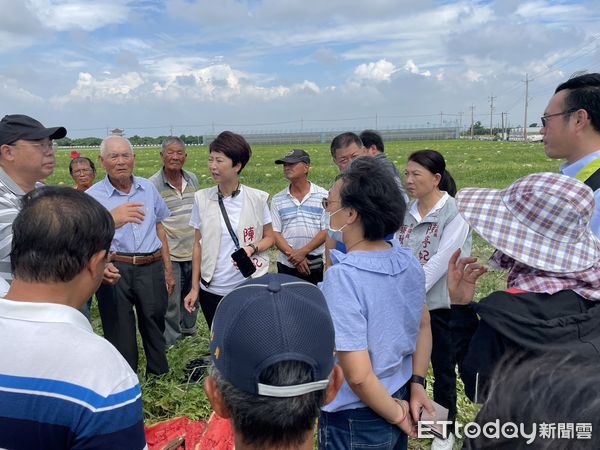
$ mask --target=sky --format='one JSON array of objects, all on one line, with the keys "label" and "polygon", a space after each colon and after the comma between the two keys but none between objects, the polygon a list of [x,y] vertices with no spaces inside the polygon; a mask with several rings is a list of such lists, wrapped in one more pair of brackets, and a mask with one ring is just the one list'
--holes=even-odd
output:
[{"label": "sky", "polygon": [[466,128],[471,122],[471,113],[486,126],[500,124],[502,119],[514,127],[524,124],[525,78],[529,80],[528,124],[537,122],[556,86],[577,71],[600,72],[600,6],[597,0],[546,1],[354,0],[0,0],[0,102],[2,115],[20,113],[35,117],[47,126],[65,125],[70,137],[105,136],[108,128],[124,128],[126,135],[211,134],[227,129],[241,132],[378,129],[459,124]]}]

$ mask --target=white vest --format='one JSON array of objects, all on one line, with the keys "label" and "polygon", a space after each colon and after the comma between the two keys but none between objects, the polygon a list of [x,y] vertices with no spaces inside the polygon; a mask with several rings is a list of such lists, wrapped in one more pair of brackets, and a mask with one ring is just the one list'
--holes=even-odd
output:
[{"label": "white vest", "polygon": [[[427,216],[418,224],[410,212],[412,203],[408,205],[403,224],[399,232],[399,239],[402,246],[410,248],[417,259],[423,265],[437,252],[444,229],[459,213],[454,198],[449,197],[443,207]],[[430,289],[426,295],[426,300],[429,310],[442,309],[449,309],[451,305],[447,283],[447,271]],[[469,256],[471,252],[471,232],[469,232],[466,240],[461,250],[461,256]]]},{"label": "white vest", "polygon": [[[222,233],[221,224],[221,213],[218,201],[218,190],[216,186],[200,190],[195,193],[195,200],[198,205],[201,218],[202,253],[201,268],[201,277],[205,285],[210,282],[214,273],[219,254]],[[243,185],[240,193],[243,199],[241,215],[236,234],[242,247],[252,243],[257,244],[263,237],[264,218],[263,214],[265,205],[268,201],[269,193]],[[267,274],[269,267],[269,254],[268,249],[252,256],[251,258],[257,270],[251,277],[255,278]]]}]

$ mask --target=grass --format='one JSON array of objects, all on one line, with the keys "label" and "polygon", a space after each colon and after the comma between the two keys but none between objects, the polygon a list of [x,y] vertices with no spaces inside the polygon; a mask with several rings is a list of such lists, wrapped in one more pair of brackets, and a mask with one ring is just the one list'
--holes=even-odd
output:
[{"label": "grass", "polygon": [[[518,178],[530,173],[544,171],[557,172],[559,163],[546,157],[540,144],[456,140],[450,141],[386,142],[386,153],[402,172],[408,155],[415,150],[429,148],[440,151],[446,159],[448,168],[454,177],[459,188],[472,186],[496,188],[506,187]],[[208,331],[200,313],[198,336],[183,340],[167,353],[171,370],[169,374],[160,378],[146,378],[144,371],[145,363],[141,348],[140,379],[143,393],[145,417],[148,424],[179,416],[186,416],[196,419],[206,419],[211,411],[200,383],[190,383],[186,378],[184,369],[189,360],[208,354]],[[299,145],[254,146],[252,159],[241,175],[243,183],[267,191],[272,195],[285,188],[286,184],[281,167],[274,164],[275,160]],[[332,163],[328,145],[299,146],[309,152],[312,162],[310,180],[328,189],[337,175],[337,168]],[[206,163],[208,151],[207,147],[190,147],[188,149],[188,160],[185,168],[197,174],[202,188],[212,186]],[[149,177],[161,168],[161,162],[158,148],[137,149],[135,175]],[[52,176],[47,179],[48,184],[72,184],[68,171],[69,150],[57,150],[57,168]],[[481,298],[491,292],[505,288],[505,277],[502,273],[492,272],[485,275],[478,284],[477,298]],[[458,421],[464,424],[472,420],[478,409],[464,396],[461,384],[458,399]],[[473,238],[473,254],[486,261],[493,249],[477,236]],[[409,448],[418,449],[430,448],[430,440],[411,440]],[[98,149],[81,149],[82,155],[97,160]],[[102,333],[95,303],[92,313],[95,330]],[[104,172],[99,166],[97,180],[104,176]],[[431,398],[431,385],[432,377],[430,372],[428,389]]]}]

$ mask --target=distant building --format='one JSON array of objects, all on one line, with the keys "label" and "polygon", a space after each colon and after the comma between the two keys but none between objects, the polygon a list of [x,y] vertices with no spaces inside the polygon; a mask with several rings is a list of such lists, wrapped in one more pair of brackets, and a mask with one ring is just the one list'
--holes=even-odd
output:
[{"label": "distant building", "polygon": [[116,129],[111,130],[111,135],[120,136],[124,136],[124,130],[119,128],[114,128]]},{"label": "distant building", "polygon": [[[540,142],[544,139],[540,132],[541,128],[537,127],[527,127],[527,142]],[[508,140],[513,141],[524,141],[524,132],[523,127],[516,127],[510,129],[509,138]]]}]

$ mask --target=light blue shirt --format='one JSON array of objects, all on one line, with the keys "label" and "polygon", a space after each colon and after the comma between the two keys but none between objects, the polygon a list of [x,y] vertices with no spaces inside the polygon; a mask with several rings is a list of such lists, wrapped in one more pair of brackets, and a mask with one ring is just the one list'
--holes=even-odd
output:
[{"label": "light blue shirt", "polygon": [[[374,373],[391,395],[408,381],[412,373],[412,355],[415,350],[425,299],[425,277],[423,269],[410,250],[401,246],[397,240],[393,240],[389,249],[378,251],[356,251],[345,254],[335,250],[331,251],[332,267],[327,270],[324,280],[319,286],[325,297],[334,323],[336,351],[357,351],[368,350]],[[329,412],[365,407],[345,381],[334,401],[322,408]]]},{"label": "light blue shirt", "polygon": [[[562,174],[574,178],[591,162],[600,158],[600,150],[599,150],[571,164],[566,164],[562,166],[560,170]],[[593,213],[590,225],[592,232],[600,239],[600,188],[594,192],[595,204],[596,202],[594,213]]]},{"label": "light blue shirt", "polygon": [[155,186],[148,179],[133,176],[133,184],[128,194],[118,190],[112,185],[107,177],[90,187],[86,192],[110,211],[126,203],[135,202],[144,203],[143,209],[145,214],[142,224],[128,223],[115,230],[115,234],[111,246],[111,251],[129,253],[149,253],[154,252],[162,247],[156,231],[156,225],[166,218],[170,216],[170,211]]}]

